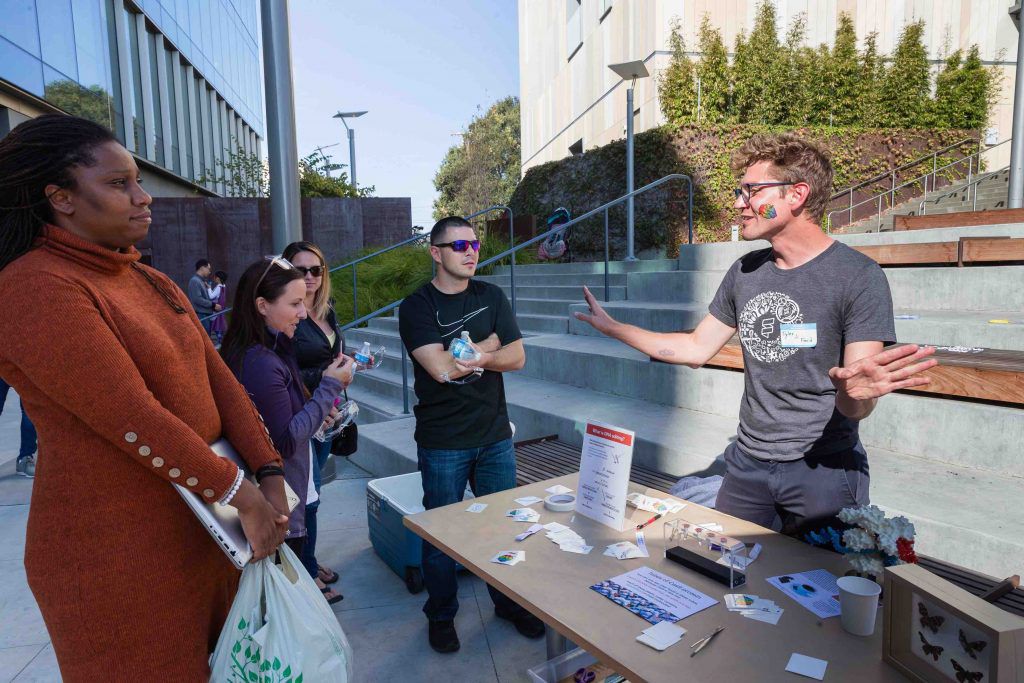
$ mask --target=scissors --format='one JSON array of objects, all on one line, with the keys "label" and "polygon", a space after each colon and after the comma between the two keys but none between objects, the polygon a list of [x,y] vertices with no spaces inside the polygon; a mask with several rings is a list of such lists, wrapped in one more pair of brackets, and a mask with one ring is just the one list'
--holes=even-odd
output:
[{"label": "scissors", "polygon": [[574,683],[593,683],[596,678],[596,673],[593,671],[586,668],[579,668],[574,675]]}]

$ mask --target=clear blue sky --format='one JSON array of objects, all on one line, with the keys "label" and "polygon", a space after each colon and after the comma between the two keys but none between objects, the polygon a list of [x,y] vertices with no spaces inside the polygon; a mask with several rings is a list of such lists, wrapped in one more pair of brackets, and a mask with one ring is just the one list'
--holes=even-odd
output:
[{"label": "clear blue sky", "polygon": [[348,149],[342,122],[330,117],[339,110],[369,110],[367,115],[355,120],[357,173],[360,186],[375,185],[377,196],[411,196],[413,225],[432,225],[433,177],[447,149],[461,139],[450,134],[462,131],[477,111],[508,95],[518,95],[518,35],[516,0],[444,0],[436,3],[419,0],[360,1],[356,0],[291,0],[289,7],[299,156],[305,156],[317,147],[342,142],[329,150],[335,162],[348,164]]}]

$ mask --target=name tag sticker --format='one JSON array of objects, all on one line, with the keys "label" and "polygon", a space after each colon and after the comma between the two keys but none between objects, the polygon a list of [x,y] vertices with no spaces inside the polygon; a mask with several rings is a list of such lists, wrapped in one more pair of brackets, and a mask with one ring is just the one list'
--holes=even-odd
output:
[{"label": "name tag sticker", "polygon": [[784,348],[812,348],[816,346],[817,338],[816,323],[808,323],[806,324],[781,324],[780,329],[780,345]]}]

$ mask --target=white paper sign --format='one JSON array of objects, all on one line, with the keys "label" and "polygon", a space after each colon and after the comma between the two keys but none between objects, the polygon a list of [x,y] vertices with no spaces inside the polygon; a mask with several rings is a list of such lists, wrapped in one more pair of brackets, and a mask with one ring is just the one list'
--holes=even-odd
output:
[{"label": "white paper sign", "polygon": [[608,526],[622,532],[626,511],[628,486],[635,434],[629,430],[593,422],[587,422],[583,444],[576,507],[576,512]]}]

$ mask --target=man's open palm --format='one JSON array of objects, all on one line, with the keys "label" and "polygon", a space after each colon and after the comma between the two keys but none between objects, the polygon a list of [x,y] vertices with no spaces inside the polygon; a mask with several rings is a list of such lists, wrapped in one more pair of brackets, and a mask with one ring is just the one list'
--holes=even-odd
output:
[{"label": "man's open palm", "polygon": [[921,347],[911,344],[888,349],[872,356],[860,359],[848,367],[833,367],[829,372],[829,376],[835,387],[853,400],[866,400],[880,397],[897,390],[928,385],[929,379],[920,374],[939,364],[935,359],[921,360],[934,353],[934,347]]}]

